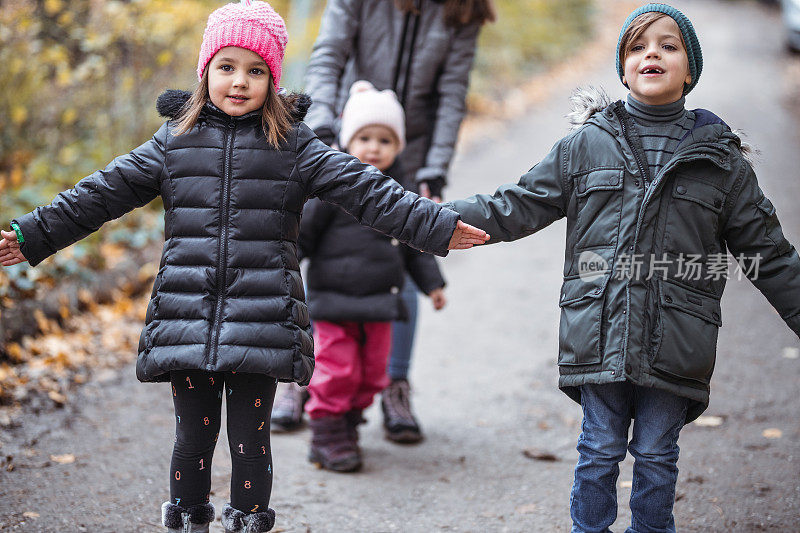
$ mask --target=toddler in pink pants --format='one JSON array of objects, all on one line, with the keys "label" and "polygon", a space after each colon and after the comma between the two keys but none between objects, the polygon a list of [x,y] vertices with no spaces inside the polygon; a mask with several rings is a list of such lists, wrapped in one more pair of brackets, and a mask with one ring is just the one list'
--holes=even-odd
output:
[{"label": "toddler in pink pants", "polygon": [[[437,310],[445,305],[444,281],[433,256],[416,251],[383,234],[360,224],[340,207],[317,200],[306,203],[300,229],[299,257],[309,259],[307,278],[309,294],[309,310],[314,326],[316,368],[308,388],[310,398],[304,407],[309,416],[312,433],[309,460],[323,468],[341,472],[357,471],[362,465],[357,426],[364,421],[361,413],[388,384],[386,367],[391,345],[391,321],[406,319],[406,310],[400,295],[407,271],[422,291],[430,296]],[[404,146],[404,112],[393,91],[377,91],[368,81],[355,82],[343,113],[339,142],[341,149],[390,176],[398,173],[396,158]]]}]

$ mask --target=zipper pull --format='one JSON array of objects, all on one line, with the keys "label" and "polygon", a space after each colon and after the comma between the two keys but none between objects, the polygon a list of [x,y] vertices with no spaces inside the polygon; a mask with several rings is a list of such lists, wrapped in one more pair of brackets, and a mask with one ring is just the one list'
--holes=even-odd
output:
[{"label": "zipper pull", "polygon": [[182,516],[183,524],[183,532],[186,533],[190,533],[190,525],[189,516],[188,512],[184,512],[180,515]]}]

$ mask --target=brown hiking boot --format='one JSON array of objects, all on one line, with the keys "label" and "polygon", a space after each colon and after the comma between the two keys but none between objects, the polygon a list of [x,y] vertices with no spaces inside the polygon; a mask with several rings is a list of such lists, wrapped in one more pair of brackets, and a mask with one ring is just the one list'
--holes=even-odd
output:
[{"label": "brown hiking boot", "polygon": [[319,467],[337,472],[353,472],[359,470],[363,463],[356,443],[352,438],[352,430],[345,417],[324,417],[310,420],[309,425],[312,431],[312,438],[308,457],[309,461],[315,464]]},{"label": "brown hiking boot", "polygon": [[424,439],[419,425],[411,410],[410,399],[410,387],[408,381],[404,379],[394,379],[382,393],[381,406],[384,417],[383,421],[386,438],[391,441],[404,444],[417,443]]}]

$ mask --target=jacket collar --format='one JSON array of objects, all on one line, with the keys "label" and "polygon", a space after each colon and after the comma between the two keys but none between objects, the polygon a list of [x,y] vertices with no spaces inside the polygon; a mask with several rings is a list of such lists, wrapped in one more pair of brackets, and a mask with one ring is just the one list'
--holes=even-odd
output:
[{"label": "jacket collar", "polygon": [[[740,135],[732,130],[720,117],[705,109],[692,110],[696,117],[694,128],[685,134],[676,151],[676,156],[697,150],[698,154],[708,151],[715,155],[717,164],[728,159],[732,146],[739,150],[747,157],[754,151],[749,144],[742,142]],[[622,101],[613,102],[602,88],[591,86],[577,88],[570,97],[571,111],[567,116],[573,129],[577,129],[587,124],[592,124],[618,138],[622,136],[619,115],[625,118],[629,116]],[[614,113],[618,108],[620,113]]]}]

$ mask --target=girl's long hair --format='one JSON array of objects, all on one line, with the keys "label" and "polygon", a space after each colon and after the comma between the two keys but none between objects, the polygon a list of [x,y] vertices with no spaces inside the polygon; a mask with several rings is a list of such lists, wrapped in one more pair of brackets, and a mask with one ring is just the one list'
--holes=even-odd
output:
[{"label": "girl's long hair", "polygon": [[[444,18],[447,25],[458,28],[475,23],[483,24],[495,21],[496,15],[492,0],[445,0],[444,14]],[[398,9],[405,13],[419,14],[416,5],[418,0],[395,0],[395,4]]]},{"label": "girl's long hair", "polygon": [[[271,75],[266,99],[262,109],[262,128],[269,144],[277,147],[285,138],[292,126],[292,114],[299,96],[294,94],[286,96],[280,95],[276,92]],[[206,68],[199,83],[183,107],[174,124],[174,135],[180,135],[186,133],[195,126],[205,105],[210,99],[208,88],[208,68]]]}]

